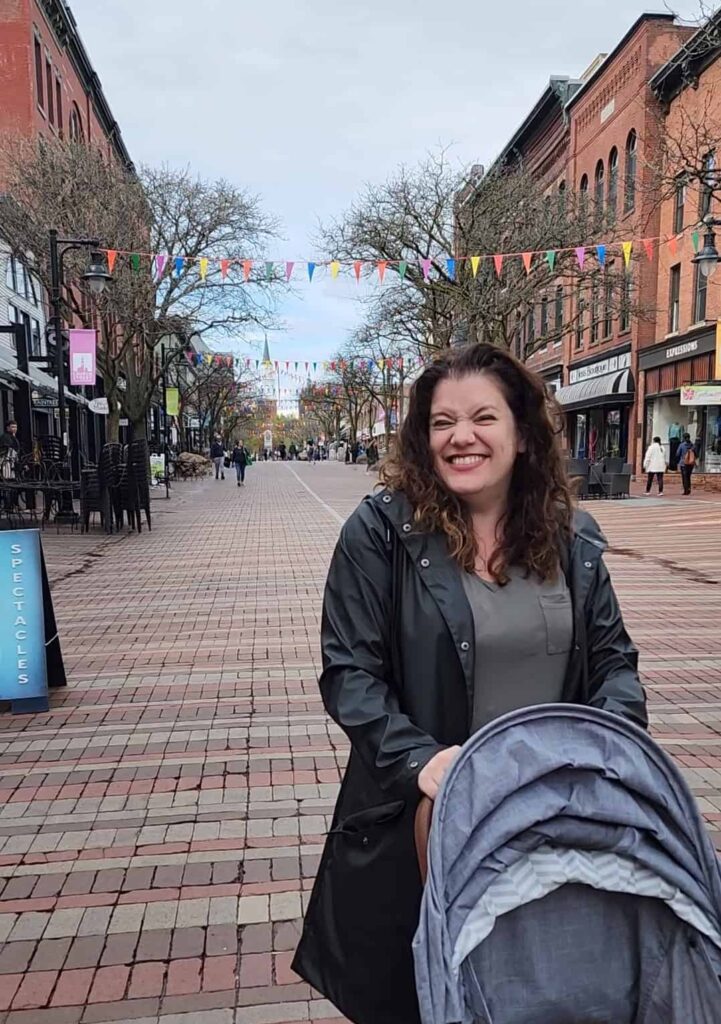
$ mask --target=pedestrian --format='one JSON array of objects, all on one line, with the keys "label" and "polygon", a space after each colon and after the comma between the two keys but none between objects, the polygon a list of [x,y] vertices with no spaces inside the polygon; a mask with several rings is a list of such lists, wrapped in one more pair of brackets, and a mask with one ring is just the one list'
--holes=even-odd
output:
[{"label": "pedestrian", "polygon": [[10,420],[6,423],[4,432],[0,436],[0,458],[6,458],[10,461],[14,461],[18,458],[20,450],[20,445],[17,433],[17,421]]},{"label": "pedestrian", "polygon": [[291,443],[289,447],[289,457],[291,461],[296,461],[298,452],[295,443]]},{"label": "pedestrian", "polygon": [[246,468],[248,464],[250,456],[249,452],[245,447],[242,439],[235,444],[231,454],[231,463],[235,468],[238,487],[244,486]]},{"label": "pedestrian", "polygon": [[377,445],[375,441],[371,440],[366,449],[366,473],[371,472],[379,459],[379,454]]},{"label": "pedestrian", "polygon": [[653,442],[648,447],[644,457],[643,468],[648,474],[647,479],[646,494],[650,494],[652,489],[653,478],[656,477],[659,495],[662,495],[664,490],[664,474],[667,467],[666,459],[664,449],[660,437],[653,437]]},{"label": "pedestrian", "polygon": [[210,455],[215,467],[215,479],[225,480],[224,473],[225,451],[221,436],[216,435],[210,449]]},{"label": "pedestrian", "polygon": [[315,459],[315,451],[313,443],[309,440],[307,448],[307,456],[308,462],[312,465],[314,465]]},{"label": "pedestrian", "polygon": [[683,487],[683,494],[687,496],[691,494],[691,479],[697,460],[697,454],[696,449],[691,441],[690,433],[684,433],[682,441],[678,449],[678,466],[681,476]]},{"label": "pedestrian", "polygon": [[344,460],[346,465],[350,463],[351,459],[351,447],[350,442],[347,442],[345,446],[345,455]]},{"label": "pedestrian", "polygon": [[326,709],[350,739],[350,756],[292,969],[358,1024],[415,1024],[419,1021],[411,946],[419,915],[421,883],[414,847],[414,817],[422,793],[433,799],[461,744],[486,723],[515,708],[557,701],[592,705],[646,726],[645,699],[637,671],[637,651],[627,635],[603,556],[606,541],[589,513],[575,511],[543,380],[499,346],[477,345],[448,350],[424,370],[414,385],[396,452],[385,462],[380,476],[387,489],[365,499],[343,526],[326,584],[321,632],[323,669],[319,684]]}]

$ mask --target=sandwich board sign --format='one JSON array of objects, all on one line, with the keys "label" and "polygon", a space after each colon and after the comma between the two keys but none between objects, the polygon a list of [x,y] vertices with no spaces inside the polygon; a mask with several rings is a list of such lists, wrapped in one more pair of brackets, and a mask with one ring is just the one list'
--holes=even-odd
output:
[{"label": "sandwich board sign", "polygon": [[0,701],[10,701],[13,713],[31,713],[49,710],[48,686],[64,686],[66,682],[47,575],[41,548],[39,530],[18,530],[0,531]]}]

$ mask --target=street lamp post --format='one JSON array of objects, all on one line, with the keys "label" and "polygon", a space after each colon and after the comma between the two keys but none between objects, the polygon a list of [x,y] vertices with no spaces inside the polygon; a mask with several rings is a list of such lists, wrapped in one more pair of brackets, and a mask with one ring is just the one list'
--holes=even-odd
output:
[{"label": "street lamp post", "polygon": [[721,220],[708,215],[704,219],[705,231],[702,249],[694,256],[691,262],[697,266],[701,274],[708,280],[712,277],[721,261],[721,256],[717,250],[714,228],[721,226]]},{"label": "street lamp post", "polygon": [[[98,251],[99,242],[95,239],[59,239],[57,230],[51,229],[49,233],[50,268],[50,295],[51,315],[56,347],[56,371],[58,383],[58,412],[61,452],[63,464],[63,476],[67,474],[68,437],[65,392],[62,303],[63,259],[67,252],[80,249],[92,250],[90,265],[83,277],[94,295],[100,295],[110,277],[103,254]],[[56,514],[57,521],[75,521],[75,514],[72,504],[72,490],[62,490],[59,510]]]}]

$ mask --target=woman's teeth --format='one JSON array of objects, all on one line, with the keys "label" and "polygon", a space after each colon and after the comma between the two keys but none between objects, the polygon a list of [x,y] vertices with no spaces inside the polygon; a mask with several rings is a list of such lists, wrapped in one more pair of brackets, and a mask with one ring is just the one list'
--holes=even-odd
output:
[{"label": "woman's teeth", "polygon": [[488,457],[484,455],[467,455],[463,456],[451,456],[449,460],[452,464],[467,465],[479,463]]}]

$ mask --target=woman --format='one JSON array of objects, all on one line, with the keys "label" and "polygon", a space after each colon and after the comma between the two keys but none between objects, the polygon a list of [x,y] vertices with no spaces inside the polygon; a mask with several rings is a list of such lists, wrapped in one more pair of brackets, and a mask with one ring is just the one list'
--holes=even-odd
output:
[{"label": "woman", "polygon": [[246,449],[242,440],[235,443],[235,445],[232,451],[230,462],[235,468],[238,487],[244,486],[246,468],[248,464],[250,455],[249,451]]},{"label": "woman", "polygon": [[643,466],[648,475],[647,478],[646,495],[651,493],[653,480],[655,475],[658,485],[658,490],[659,496],[663,494],[664,488],[664,475],[667,465],[664,449],[660,437],[654,437],[652,444],[648,447],[644,457]]},{"label": "woman", "polygon": [[503,350],[483,345],[450,351],[426,369],[415,384],[397,452],[382,468],[386,491],[366,499],[344,525],[329,571],[322,624],[323,672],[320,683],[326,709],[351,739],[351,754],[293,968],[358,1024],[414,1024],[418,1021],[411,948],[422,893],[413,839],[414,813],[422,793],[434,798],[459,746],[480,726],[512,708],[558,700],[593,705],[646,724],[645,698],[637,675],[637,652],[628,637],[602,555],[606,543],[592,518],[573,511],[543,382]]}]

